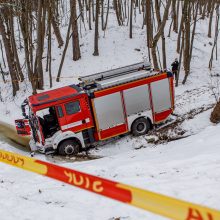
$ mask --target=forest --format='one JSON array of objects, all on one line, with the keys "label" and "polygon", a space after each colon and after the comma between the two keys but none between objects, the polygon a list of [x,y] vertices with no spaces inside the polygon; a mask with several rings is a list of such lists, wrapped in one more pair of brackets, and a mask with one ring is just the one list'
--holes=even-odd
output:
[{"label": "forest", "polygon": [[[180,83],[185,84],[190,73],[192,56],[194,49],[194,41],[198,22],[208,21],[208,27],[205,34],[210,38],[212,49],[210,56],[209,69],[212,69],[213,63],[213,59],[218,59],[217,48],[217,43],[219,32],[219,1],[215,0],[115,0],[71,0],[67,1],[63,0],[0,0],[0,75],[2,83],[10,83],[14,97],[19,90],[20,84],[24,81],[28,82],[31,86],[33,95],[39,90],[44,89],[44,75],[49,74],[50,87],[52,87],[55,79],[59,83],[61,75],[66,53],[68,47],[72,47],[72,59],[74,63],[83,58],[81,54],[80,42],[83,41],[83,37],[80,33],[82,29],[88,30],[92,32],[94,36],[94,41],[89,43],[93,44],[94,51],[90,56],[99,56],[99,36],[101,32],[105,32],[108,28],[109,20],[109,14],[113,13],[119,27],[128,26],[128,33],[129,38],[133,38],[133,28],[137,15],[142,16],[142,29],[146,29],[146,42],[142,42],[147,45],[147,56],[155,70],[167,70],[167,48],[166,39],[170,37],[173,33],[177,33],[176,51],[179,55],[179,68],[184,69],[184,77],[182,81],[176,80],[176,87]],[[51,71],[51,66],[53,62],[52,55],[54,49],[51,43],[53,37],[57,42],[57,47],[62,50],[62,54],[59,67],[54,80]],[[64,26],[67,27],[65,36],[61,30]],[[22,51],[24,58],[19,56]],[[46,62],[45,66],[42,62]]]},{"label": "forest", "polygon": [[[62,219],[69,220],[87,219],[92,220],[162,220],[166,218],[190,220],[220,219],[220,137],[220,67],[219,63],[220,43],[220,0],[0,0],[0,190],[1,196],[0,215],[3,220],[25,219],[34,220]],[[179,64],[173,69],[174,61]]]}]

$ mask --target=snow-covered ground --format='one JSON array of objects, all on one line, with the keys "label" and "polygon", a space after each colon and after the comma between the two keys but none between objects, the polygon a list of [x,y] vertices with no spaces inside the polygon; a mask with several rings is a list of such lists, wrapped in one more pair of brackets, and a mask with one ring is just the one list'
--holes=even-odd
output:
[{"label": "snow-covered ground", "polygon": [[[135,151],[133,147],[141,141],[137,139],[134,142],[123,140],[102,147],[102,154],[109,155],[100,159],[88,161],[69,163],[60,161],[60,165],[71,167],[75,169],[125,183],[133,185],[157,192],[215,208],[220,210],[220,189],[219,184],[220,180],[220,176],[219,172],[220,168],[220,142],[219,138],[220,126],[216,126],[209,123],[207,119],[210,113],[210,110],[198,116],[194,121],[190,123],[190,127],[197,127],[198,122],[201,120],[206,122],[206,126],[200,132],[188,138],[162,145],[152,146],[144,143],[146,147]],[[120,219],[164,219],[162,218],[126,205],[82,191],[73,187],[3,164],[0,164],[0,192],[1,196],[0,205],[1,216],[5,219],[61,219],[64,215],[66,219],[113,219],[113,217],[123,217]],[[20,150],[14,149],[3,141],[1,141],[1,148],[26,154]],[[42,155],[36,155],[36,157],[46,160],[52,160]]]},{"label": "snow-covered ground", "polygon": [[[207,110],[192,118],[188,118],[179,126],[190,136],[180,140],[158,145],[148,143],[145,136],[136,138],[129,136],[114,140],[101,146],[97,149],[93,149],[90,153],[102,157],[95,160],[69,162],[65,160],[54,159],[50,156],[36,154],[35,157],[44,160],[55,162],[82,171],[168,195],[214,208],[220,209],[220,126],[210,123],[209,118],[211,110]],[[53,219],[112,220],[117,216],[122,220],[165,219],[149,213],[75,188],[65,184],[0,163],[0,211],[1,219],[44,219]],[[112,68],[139,62],[146,53],[146,47],[145,30],[141,29],[141,22],[134,24],[134,39],[128,39],[128,27],[117,28],[115,24],[110,25],[104,37],[101,32],[100,39],[100,57],[92,57],[93,35],[89,31],[83,32],[82,59],[76,62],[71,61],[71,47],[69,47],[63,71],[63,77],[75,77],[71,79],[62,77],[61,83],[55,83],[56,88],[76,81],[77,75],[90,74]],[[206,39],[207,26],[206,21],[199,21],[197,32],[192,64],[192,72],[185,86],[181,85],[176,89],[176,107],[175,114],[181,116],[204,107],[211,106],[215,101],[210,88],[210,73],[207,67],[211,49],[209,43],[210,39]],[[5,99],[4,103],[0,102],[0,120],[12,123],[15,118],[21,117],[20,104],[25,96],[32,93],[30,88],[24,83],[16,98],[12,99],[9,92],[9,84],[2,86],[2,95]],[[0,135],[0,145],[1,149],[17,152],[28,156],[29,153]],[[168,64],[170,64],[176,56],[175,50],[176,36],[173,32],[171,38],[167,39]],[[53,50],[53,69],[55,77],[61,56],[61,50]],[[219,73],[220,68],[215,61],[213,73]],[[183,78],[183,71],[180,76]],[[135,50],[137,47],[140,51]],[[56,44],[54,41],[54,49]]]}]

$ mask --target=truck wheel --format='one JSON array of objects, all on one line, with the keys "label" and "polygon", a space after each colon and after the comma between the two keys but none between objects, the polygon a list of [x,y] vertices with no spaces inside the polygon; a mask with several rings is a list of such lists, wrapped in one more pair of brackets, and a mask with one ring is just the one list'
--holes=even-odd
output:
[{"label": "truck wheel", "polygon": [[145,134],[148,133],[149,129],[150,131],[151,126],[149,120],[145,118],[140,118],[136,120],[135,120],[132,125],[131,130],[131,131],[134,136],[140,136]]},{"label": "truck wheel", "polygon": [[58,153],[63,156],[70,155],[75,155],[79,153],[80,149],[80,143],[78,141],[71,139],[70,140],[66,140],[60,143],[59,147],[58,148]]}]

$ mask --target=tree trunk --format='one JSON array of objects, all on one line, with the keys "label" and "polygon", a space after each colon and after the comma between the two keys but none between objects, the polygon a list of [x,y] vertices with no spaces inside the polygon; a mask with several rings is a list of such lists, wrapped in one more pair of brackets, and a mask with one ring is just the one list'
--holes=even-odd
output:
[{"label": "tree trunk", "polygon": [[51,65],[52,60],[51,53],[51,29],[52,17],[52,13],[51,9],[52,4],[51,0],[50,0],[49,5],[49,7],[47,7],[48,13],[48,20],[47,24],[48,34],[47,33],[48,37],[48,48],[47,55],[49,75],[50,88],[52,88],[52,80]]},{"label": "tree trunk", "polygon": [[[14,57],[14,60],[16,68],[17,72],[16,70],[18,76],[16,77],[18,78],[22,81],[24,80],[24,76],[20,65],[20,61],[18,56],[16,43],[14,33],[14,25],[13,16],[11,12],[9,18],[10,26],[10,30],[11,36],[10,34],[12,49]],[[11,10],[13,10],[12,8]]]},{"label": "tree trunk", "polygon": [[151,10],[152,0],[146,0],[146,22],[147,38],[147,45],[150,49],[150,43],[152,42],[153,38],[153,28],[152,19]]},{"label": "tree trunk", "polygon": [[[162,49],[163,65],[163,69],[165,70],[167,69],[166,56],[166,45],[164,31],[163,29],[161,33],[162,43]],[[161,21],[160,8],[158,0],[155,0],[155,10],[158,24],[158,28],[160,27],[162,22]]]},{"label": "tree trunk", "polygon": [[196,26],[197,22],[198,12],[199,5],[199,1],[197,1],[196,5],[196,9],[195,14],[193,27],[191,40],[190,47],[190,53],[189,60],[191,64],[192,54],[194,41],[195,35]]},{"label": "tree trunk", "polygon": [[7,16],[4,10],[0,8],[0,33],[2,36],[3,44],[4,42],[5,51],[7,59],[8,66],[12,82],[13,92],[13,96],[15,96],[17,91],[19,90],[19,85],[18,80],[16,74],[16,67],[14,62],[14,58],[12,48],[12,44],[11,46],[9,38],[11,37],[7,36],[4,23],[4,17],[6,17]]},{"label": "tree trunk", "polygon": [[106,19],[105,19],[104,32],[106,30],[107,26],[108,19],[109,11],[110,5],[109,7],[110,1],[111,0],[108,0],[107,6]]},{"label": "tree trunk", "polygon": [[66,53],[69,43],[70,37],[71,39],[72,34],[70,34],[72,21],[72,13],[70,17],[67,33],[66,36],[66,40],[62,56],[58,71],[57,77],[56,78],[56,82],[59,82],[60,80],[61,73],[65,57]]},{"label": "tree trunk", "polygon": [[184,15],[185,33],[185,39],[184,56],[184,60],[183,65],[184,63],[185,75],[182,84],[185,84],[189,74],[190,70],[190,19],[191,9],[190,5],[189,0],[185,0],[185,8]]},{"label": "tree trunk", "polygon": [[36,55],[34,72],[36,76],[36,87],[39,89],[43,89],[43,83],[44,85],[43,76],[43,68],[42,64],[43,46],[44,37],[45,31],[43,22],[44,24],[45,22],[44,18],[43,5],[43,0],[38,0],[38,5],[37,24],[37,44]]},{"label": "tree trunk", "polygon": [[216,8],[216,16],[217,14],[216,18],[215,31],[215,37],[213,46],[211,54],[211,57],[209,63],[209,67],[210,71],[212,69],[212,65],[214,53],[214,51],[215,47],[217,52],[217,44],[219,32],[219,3]]},{"label": "tree trunk", "polygon": [[178,36],[177,41],[177,53],[180,53],[181,37],[181,35],[184,33],[182,33],[184,22],[184,17],[183,19],[184,15],[183,17],[184,12],[183,11],[180,24]]},{"label": "tree trunk", "polygon": [[36,80],[34,75],[33,66],[33,55],[32,44],[33,46],[32,39],[32,21],[30,17],[31,17],[32,12],[31,3],[25,0],[24,0],[21,2],[21,6],[22,12],[20,15],[19,20],[20,27],[22,34],[24,43],[25,61],[27,69],[28,77],[31,83],[33,91],[33,95],[37,93],[36,88]]},{"label": "tree trunk", "polygon": [[211,9],[210,14],[209,22],[208,33],[208,37],[211,38],[212,34],[212,23],[214,10],[215,4],[215,0],[209,0],[212,1]]},{"label": "tree trunk", "polygon": [[91,6],[92,0],[89,0],[89,22],[88,20],[89,24],[89,30],[92,30],[92,24],[91,26],[92,19],[91,10]]},{"label": "tree trunk", "polygon": [[81,57],[79,41],[78,29],[76,9],[76,0],[71,0],[70,2],[72,18],[72,39],[73,55],[73,60],[76,61],[80,59]]},{"label": "tree trunk", "polygon": [[94,43],[94,51],[93,55],[95,56],[99,56],[98,40],[99,36],[99,0],[96,0],[96,13],[95,24],[95,28]]},{"label": "tree trunk", "polygon": [[173,23],[173,31],[177,33],[178,33],[178,24],[177,21],[178,23],[177,19],[176,6],[176,0],[172,0],[172,9]]},{"label": "tree trunk", "polygon": [[118,0],[114,0],[113,4],[114,2],[114,7],[116,15],[117,21],[118,21],[118,25],[121,26],[122,24],[120,13]]},{"label": "tree trunk", "polygon": [[[58,23],[55,18],[54,12],[52,12],[51,15],[51,22],[53,27],[54,33],[56,37],[58,44],[58,48],[61,48],[63,46],[64,42],[61,34],[60,31]],[[54,0],[50,1],[53,2],[53,1]]]},{"label": "tree trunk", "polygon": [[132,28],[133,14],[133,0],[130,0],[130,23],[129,34],[129,38],[132,38]]},{"label": "tree trunk", "polygon": [[[152,55],[154,67],[155,69],[159,69],[158,63],[155,57],[155,53],[158,41],[161,36],[164,37],[164,28],[166,24],[167,18],[169,13],[169,9],[171,4],[171,0],[168,0],[164,13],[163,18],[164,19],[160,22],[159,8],[159,4],[156,0],[158,6],[157,7],[157,12],[159,19],[159,23],[160,23],[156,34],[153,39],[150,46],[151,46]],[[163,56],[164,60],[163,59],[163,64],[166,70],[166,64],[165,45],[163,45],[163,53],[164,52]],[[165,43],[165,38],[161,40],[163,40],[163,44]]]}]

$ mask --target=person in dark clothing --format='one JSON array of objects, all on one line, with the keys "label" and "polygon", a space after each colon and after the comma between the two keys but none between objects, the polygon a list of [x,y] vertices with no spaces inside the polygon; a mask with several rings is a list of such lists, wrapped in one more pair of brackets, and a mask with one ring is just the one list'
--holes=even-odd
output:
[{"label": "person in dark clothing", "polygon": [[177,57],[174,62],[171,64],[172,68],[172,71],[175,77],[175,80],[177,80],[177,76],[179,67],[179,63]]}]

